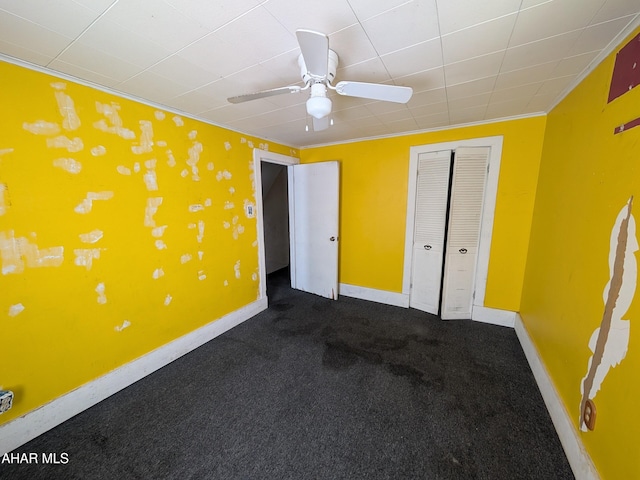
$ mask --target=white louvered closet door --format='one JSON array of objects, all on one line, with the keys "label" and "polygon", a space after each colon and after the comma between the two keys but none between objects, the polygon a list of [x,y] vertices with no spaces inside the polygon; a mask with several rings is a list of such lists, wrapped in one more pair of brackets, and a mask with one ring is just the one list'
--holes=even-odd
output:
[{"label": "white louvered closet door", "polygon": [[490,147],[469,147],[456,149],[455,153],[451,197],[442,298],[441,319],[464,319],[471,318],[475,275],[481,227],[484,195]]},{"label": "white louvered closet door", "polygon": [[410,297],[410,306],[437,315],[439,307],[445,232],[451,160],[451,150],[423,153],[418,156],[418,173],[416,195],[416,207],[413,246],[412,271]]}]

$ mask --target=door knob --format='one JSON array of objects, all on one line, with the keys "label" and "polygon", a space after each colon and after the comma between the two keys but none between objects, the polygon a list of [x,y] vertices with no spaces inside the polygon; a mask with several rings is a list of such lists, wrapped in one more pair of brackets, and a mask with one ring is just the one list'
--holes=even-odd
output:
[{"label": "door knob", "polygon": [[465,254],[467,253],[467,249],[466,248],[463,248],[459,249],[459,251],[461,254]]},{"label": "door knob", "polygon": [[424,249],[427,250],[429,250],[433,247],[430,245],[424,245]]},{"label": "door knob", "polygon": [[329,240],[333,242],[336,241],[336,237],[335,236],[331,236]]}]

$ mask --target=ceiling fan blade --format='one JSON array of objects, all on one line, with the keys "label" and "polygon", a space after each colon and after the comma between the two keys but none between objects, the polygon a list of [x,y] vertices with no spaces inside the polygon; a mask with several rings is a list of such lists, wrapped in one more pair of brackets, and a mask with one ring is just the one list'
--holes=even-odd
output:
[{"label": "ceiling fan blade", "polygon": [[228,102],[235,104],[258,99],[289,93],[297,93],[302,90],[302,87],[296,86],[287,86],[263,91],[254,93],[241,95],[227,98]]},{"label": "ceiling fan blade", "polygon": [[392,85],[370,83],[346,81],[341,81],[336,85],[335,90],[341,95],[371,99],[375,100],[388,101],[398,103],[407,103],[411,98],[413,91],[411,87],[396,86]]},{"label": "ceiling fan blade", "polygon": [[311,76],[321,78],[327,78],[328,72],[329,40],[327,36],[321,33],[310,30],[298,29],[296,34],[303,58],[308,72]]},{"label": "ceiling fan blade", "polygon": [[320,119],[313,117],[312,116],[313,124],[313,131],[320,131],[325,130],[329,127],[330,121],[328,116],[326,116]]}]

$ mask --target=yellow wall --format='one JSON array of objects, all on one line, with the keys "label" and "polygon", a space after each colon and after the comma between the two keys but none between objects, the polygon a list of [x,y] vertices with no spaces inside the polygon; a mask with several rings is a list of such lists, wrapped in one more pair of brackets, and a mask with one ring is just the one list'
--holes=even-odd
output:
[{"label": "yellow wall", "polygon": [[[581,394],[580,388],[591,352],[588,345],[591,335],[601,322],[604,308],[603,291],[610,277],[608,265],[611,233],[616,217],[631,195],[635,195],[634,216],[640,219],[640,126],[614,136],[614,128],[640,116],[640,88],[636,88],[607,105],[607,98],[616,52],[604,61],[571,93],[548,116],[523,293],[521,313],[525,325],[532,337],[576,427],[578,423]],[[636,298],[623,319],[630,319],[630,337],[627,355],[620,365],[610,370],[594,400],[597,411],[595,431],[579,433],[603,479],[640,478],[639,448],[640,428],[640,410],[637,405],[640,394],[640,331],[636,322],[640,315],[640,294],[636,293]]]},{"label": "yellow wall", "polygon": [[341,160],[340,259],[340,282],[359,286],[401,293],[403,270],[409,158],[410,147],[421,145],[502,135],[504,139],[485,303],[486,306],[514,311],[519,310],[521,289],[526,257],[539,163],[545,126],[544,116],[441,131],[306,149],[300,152],[302,163],[329,160]]},{"label": "yellow wall", "polygon": [[[0,417],[0,424],[11,420],[154,349],[256,300],[259,294],[256,219],[245,216],[244,203],[255,203],[252,169],[252,147],[262,141],[182,117],[64,80],[0,61],[0,224],[0,251],[3,271],[0,275],[1,386],[15,392],[14,407]],[[270,150],[289,155],[291,149],[269,144]],[[154,273],[161,269],[164,275],[154,280]]]}]

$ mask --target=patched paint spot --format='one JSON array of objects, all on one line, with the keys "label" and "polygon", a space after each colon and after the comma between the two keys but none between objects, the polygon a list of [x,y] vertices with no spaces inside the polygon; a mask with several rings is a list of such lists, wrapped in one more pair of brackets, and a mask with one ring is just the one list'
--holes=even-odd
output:
[{"label": "patched paint spot", "polygon": [[155,269],[152,275],[152,278],[156,280],[160,278],[165,275],[165,274],[162,268],[158,268],[156,269]]},{"label": "patched paint spot", "polygon": [[97,248],[91,249],[74,249],[75,258],[74,263],[77,266],[84,266],[87,271],[91,269],[93,264],[93,259],[100,259],[101,249]]},{"label": "patched paint spot", "polygon": [[43,120],[39,120],[33,123],[23,122],[23,129],[28,131],[31,133],[39,135],[52,135],[60,133],[60,127],[57,123],[49,122]]},{"label": "patched paint spot", "polygon": [[103,282],[102,282],[97,285],[95,291],[98,295],[97,299],[97,303],[102,304],[106,304],[107,302],[107,298],[105,294],[105,286]]},{"label": "patched paint spot", "polygon": [[127,328],[131,326],[131,322],[128,320],[124,320],[123,324],[120,326],[113,327],[115,331],[120,332]]},{"label": "patched paint spot", "polygon": [[84,234],[79,234],[80,240],[84,243],[93,244],[97,242],[101,239],[103,238],[103,233],[100,229],[96,229],[92,231]]},{"label": "patched paint spot", "polygon": [[226,180],[230,180],[232,178],[232,174],[229,171],[225,170],[224,171],[218,172],[216,175],[217,182],[218,181],[220,181],[224,179]]},{"label": "patched paint spot", "polygon": [[165,112],[158,110],[157,109],[154,113],[154,115],[157,120],[164,120],[166,116]]},{"label": "patched paint spot", "polygon": [[235,264],[234,267],[234,271],[236,279],[240,279],[241,278],[240,265],[241,263],[239,259]]},{"label": "patched paint spot", "polygon": [[51,267],[59,267],[64,262],[64,246],[58,246],[47,248],[39,248],[35,243],[31,243],[26,237],[15,237],[14,231],[12,230],[7,233],[0,231],[0,257],[2,260],[2,274],[18,274],[24,271],[25,265],[30,268]]},{"label": "patched paint spot", "polygon": [[167,294],[165,298],[164,303],[165,306],[169,306],[172,301],[173,297],[169,294]]},{"label": "patched paint spot", "polygon": [[7,184],[4,183],[0,183],[0,216],[5,214],[7,211],[10,204],[8,192],[8,188]]},{"label": "patched paint spot", "polygon": [[17,316],[18,315],[23,312],[25,308],[22,303],[18,303],[10,306],[8,312],[8,316],[13,317]]},{"label": "patched paint spot", "polygon": [[156,227],[152,229],[152,236],[156,238],[161,238],[164,234],[165,231],[168,226],[167,225],[163,225],[163,226]]},{"label": "patched paint spot", "polygon": [[153,127],[151,122],[146,120],[140,120],[139,122],[141,133],[139,141],[139,145],[130,147],[134,154],[139,154],[150,153],[154,144],[153,141]]},{"label": "patched paint spot", "polygon": [[184,126],[184,122],[182,118],[179,116],[177,115],[172,118],[176,126],[180,127]]},{"label": "patched paint spot", "polygon": [[100,145],[96,146],[91,149],[91,154],[94,156],[102,156],[106,154],[106,147],[102,146],[103,145]]},{"label": "patched paint spot", "polygon": [[175,167],[177,163],[173,154],[171,150],[167,150],[166,154],[167,156],[167,165],[170,167]]},{"label": "patched paint spot", "polygon": [[181,264],[185,264],[193,259],[191,254],[183,254],[181,257]]},{"label": "patched paint spot", "polygon": [[147,199],[147,204],[145,210],[144,226],[147,227],[155,228],[156,226],[154,217],[163,201],[163,197],[151,197]]},{"label": "patched paint spot", "polygon": [[79,162],[71,158],[59,158],[54,160],[53,161],[53,166],[59,168],[68,172],[72,174],[79,174],[82,169],[82,164]]},{"label": "patched paint spot", "polygon": [[63,91],[66,87],[66,84],[60,82],[50,84],[56,90],[54,94],[57,102],[60,114],[63,119],[63,128],[66,130],[76,130],[80,127],[81,123],[80,119],[76,111],[73,99]]},{"label": "patched paint spot", "polygon": [[75,207],[74,212],[81,214],[87,214],[91,212],[93,204],[93,201],[99,200],[104,201],[108,200],[112,198],[114,194],[110,191],[103,191],[101,192],[88,192],[86,197],[79,205]]},{"label": "patched paint spot", "polygon": [[65,136],[58,136],[56,137],[47,139],[46,142],[48,148],[62,148],[66,149],[69,153],[75,153],[80,151],[84,149],[84,145],[82,139],[76,137],[72,139]]},{"label": "patched paint spot", "polygon": [[128,176],[132,174],[131,169],[125,166],[120,165],[118,165],[116,171],[122,175],[126,175]]},{"label": "patched paint spot", "polygon": [[105,119],[101,119],[93,124],[94,128],[95,128],[106,133],[115,134],[122,138],[130,140],[135,139],[136,135],[133,131],[123,126],[123,122],[118,113],[120,107],[117,103],[113,102],[110,104],[103,104],[99,102],[96,102],[96,108],[97,112],[105,116],[111,125],[109,125]]}]

